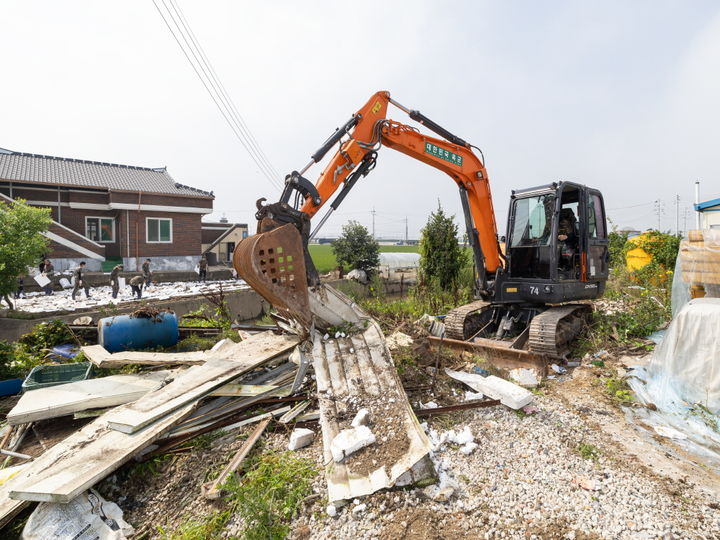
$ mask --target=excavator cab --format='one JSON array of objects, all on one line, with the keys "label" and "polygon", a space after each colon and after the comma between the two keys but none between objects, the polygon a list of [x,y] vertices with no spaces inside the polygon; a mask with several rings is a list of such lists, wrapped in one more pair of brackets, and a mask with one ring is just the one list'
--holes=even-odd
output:
[{"label": "excavator cab", "polygon": [[597,298],[603,293],[608,274],[609,258],[606,221],[602,195],[599,191],[580,184],[569,182],[561,182],[512,192],[508,221],[505,272],[500,274],[496,283],[495,301],[506,303],[528,302],[545,304]]}]

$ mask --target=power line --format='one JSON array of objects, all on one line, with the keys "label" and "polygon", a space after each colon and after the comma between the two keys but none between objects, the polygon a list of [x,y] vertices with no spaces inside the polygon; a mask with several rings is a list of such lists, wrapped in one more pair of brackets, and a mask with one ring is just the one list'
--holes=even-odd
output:
[{"label": "power line", "polygon": [[[175,31],[155,0],[152,0],[155,7],[178,45],[223,117],[233,132],[260,170],[260,171],[276,189],[280,189],[280,183],[273,177],[273,173],[268,170],[261,159],[253,150],[249,142],[247,141],[243,131],[238,123],[232,116],[228,116],[229,108],[223,103],[218,102],[218,97],[222,101],[220,94],[215,95],[208,85],[208,81],[215,88],[211,81],[205,79],[198,69],[178,37],[176,30],[180,35],[197,61],[197,56],[190,45],[175,18],[165,3],[165,0],[160,0],[176,27]],[[202,63],[198,61],[198,64],[205,74]]]},{"label": "power line", "polygon": [[224,85],[217,74],[211,62],[189,24],[181,8],[175,0],[170,0],[170,4],[178,15],[191,41],[200,55],[208,69],[211,78],[216,84],[219,89],[220,96],[225,98],[226,103],[238,124],[246,136],[249,143],[274,178],[281,178],[267,157],[252,133],[227,92]]}]

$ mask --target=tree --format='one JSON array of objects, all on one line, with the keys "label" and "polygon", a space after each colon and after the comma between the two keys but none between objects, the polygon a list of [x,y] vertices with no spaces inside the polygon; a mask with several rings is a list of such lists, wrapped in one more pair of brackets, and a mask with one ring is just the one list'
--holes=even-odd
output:
[{"label": "tree", "polygon": [[435,283],[445,290],[450,290],[456,287],[461,269],[467,264],[467,253],[458,245],[458,228],[454,221],[454,216],[447,216],[438,201],[438,209],[430,214],[426,226],[421,230],[420,249],[420,272],[425,281]]},{"label": "tree", "polygon": [[0,297],[4,299],[13,310],[13,306],[9,297],[11,293],[17,289],[17,281],[20,276],[27,273],[28,267],[34,266],[47,251],[48,240],[42,233],[47,231],[52,221],[49,208],[37,208],[29,206],[19,199],[11,203],[0,205]]},{"label": "tree", "polygon": [[369,276],[376,270],[379,264],[379,245],[371,236],[366,227],[355,221],[349,221],[342,229],[342,235],[337,239],[332,242],[332,249],[339,264],[355,269],[364,270]]}]

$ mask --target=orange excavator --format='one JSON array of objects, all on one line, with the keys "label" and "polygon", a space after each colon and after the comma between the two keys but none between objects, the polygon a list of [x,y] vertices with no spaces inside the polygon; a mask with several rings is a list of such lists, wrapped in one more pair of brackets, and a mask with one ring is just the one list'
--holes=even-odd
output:
[{"label": "orange excavator", "polygon": [[[258,233],[242,241],[235,250],[233,261],[237,272],[281,313],[305,326],[318,325],[309,293],[321,283],[306,246],[356,183],[374,169],[379,151],[384,145],[446,173],[458,187],[476,274],[475,294],[478,300],[450,311],[445,318],[445,334],[448,338],[496,343],[503,348],[523,349],[552,358],[560,358],[567,354],[570,341],[578,335],[592,309],[588,303],[567,303],[596,298],[602,294],[607,280],[609,259],[604,204],[601,192],[573,182],[558,182],[512,192],[504,254],[500,248],[487,170],[480,150],[423,115],[396,102],[387,91],[380,91],[326,140],[303,169],[287,175],[279,202],[267,204],[264,198],[257,202]],[[428,136],[414,127],[387,118],[389,104],[395,106],[438,137]],[[315,183],[307,179],[304,174],[338,144],[338,149]],[[329,202],[329,209],[313,231],[310,220]]]}]

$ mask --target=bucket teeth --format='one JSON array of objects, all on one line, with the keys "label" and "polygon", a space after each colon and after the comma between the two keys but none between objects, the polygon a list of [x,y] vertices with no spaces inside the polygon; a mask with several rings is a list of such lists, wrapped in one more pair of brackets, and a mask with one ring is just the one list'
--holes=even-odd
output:
[{"label": "bucket teeth", "polygon": [[295,319],[306,327],[310,326],[311,318],[309,305],[307,279],[302,240],[297,228],[290,223],[269,231],[257,234],[247,238],[238,244],[233,255],[233,264],[238,274],[242,278],[281,313]]}]

